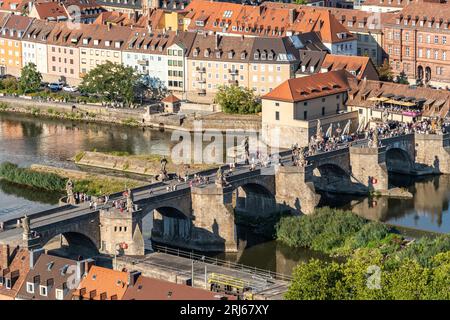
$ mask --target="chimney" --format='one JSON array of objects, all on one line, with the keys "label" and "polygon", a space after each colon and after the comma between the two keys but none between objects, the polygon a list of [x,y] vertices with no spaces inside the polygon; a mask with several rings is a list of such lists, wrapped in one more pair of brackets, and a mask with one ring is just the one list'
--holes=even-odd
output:
[{"label": "chimney", "polygon": [[92,259],[84,259],[86,260],[78,261],[77,260],[76,271],[76,278],[77,280],[81,280],[84,275],[88,273],[91,267],[91,266],[95,264],[95,261]]},{"label": "chimney", "polygon": [[139,277],[140,275],[141,277],[141,272],[137,271],[132,271],[128,272],[128,283],[129,287],[133,287],[134,286],[136,282]]},{"label": "chimney", "polygon": [[288,19],[289,17],[289,22],[290,24],[294,23],[294,9],[289,9],[289,14]]},{"label": "chimney", "polygon": [[34,265],[35,266],[38,259],[43,252],[44,254],[44,249],[42,248],[38,249],[29,251],[29,255],[30,269],[34,269]]},{"label": "chimney", "polygon": [[0,255],[1,263],[1,267],[2,269],[6,269],[9,267],[10,259],[10,247],[7,243],[6,245],[3,245],[1,249],[1,257]]},{"label": "chimney", "polygon": [[217,34],[215,36],[215,49],[218,50],[220,41],[220,36],[221,35]]}]

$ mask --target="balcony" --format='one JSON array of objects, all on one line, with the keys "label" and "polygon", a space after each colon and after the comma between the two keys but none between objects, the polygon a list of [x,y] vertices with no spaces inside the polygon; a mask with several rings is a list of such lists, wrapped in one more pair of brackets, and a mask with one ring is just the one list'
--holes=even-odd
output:
[{"label": "balcony", "polygon": [[137,64],[141,65],[142,66],[147,66],[149,65],[148,60],[137,60]]},{"label": "balcony", "polygon": [[205,73],[206,72],[206,68],[204,67],[198,67],[197,66],[196,71],[200,73]]},{"label": "balcony", "polygon": [[238,80],[230,80],[232,79],[228,80],[228,83],[231,85],[238,85]]},{"label": "balcony", "polygon": [[198,95],[206,95],[206,89],[202,88],[200,89],[198,89]]},{"label": "balcony", "polygon": [[239,73],[237,69],[229,69],[228,72],[232,75],[238,75],[238,73]]},{"label": "balcony", "polygon": [[197,77],[196,80],[196,82],[202,84],[202,83],[206,83],[206,79],[199,77]]}]

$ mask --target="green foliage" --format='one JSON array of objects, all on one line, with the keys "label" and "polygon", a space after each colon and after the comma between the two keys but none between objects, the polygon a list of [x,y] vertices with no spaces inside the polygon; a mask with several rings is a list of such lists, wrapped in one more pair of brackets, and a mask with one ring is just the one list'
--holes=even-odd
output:
[{"label": "green foliage", "polygon": [[297,216],[283,217],[277,225],[277,239],[291,246],[302,247],[309,247],[313,249],[331,253],[333,250],[342,246],[347,238],[357,233],[367,221],[367,220],[356,215],[350,211],[336,210],[326,207],[316,209],[314,214],[306,216]]},{"label": "green foliage", "polygon": [[14,94],[18,93],[19,85],[19,84],[16,78],[14,77],[7,77],[1,81],[1,86],[4,91],[9,94]]},{"label": "green foliage", "polygon": [[219,87],[215,97],[215,102],[219,104],[225,113],[244,114],[250,114],[257,113],[261,111],[261,104],[257,102],[255,97],[252,91],[246,88],[241,88],[235,84],[230,86],[221,86]]},{"label": "green foliage", "polygon": [[78,152],[75,156],[75,161],[76,163],[80,161],[81,161],[81,159],[85,156],[85,152],[83,151]]},{"label": "green foliage", "polygon": [[29,63],[23,67],[21,71],[21,74],[19,82],[19,87],[20,91],[24,93],[35,92],[39,90],[41,84],[42,78],[42,77],[41,73],[37,70],[37,66],[33,63]]},{"label": "green foliage", "polygon": [[66,179],[52,173],[39,172],[24,168],[19,168],[16,164],[5,162],[0,165],[0,177],[8,181],[19,184],[38,188],[53,191],[61,191],[65,189]]},{"label": "green foliage", "polygon": [[396,254],[397,259],[404,260],[408,259],[415,260],[422,266],[430,266],[432,263],[432,258],[439,253],[450,251],[450,236],[446,235],[442,235],[435,238],[424,237],[416,240],[405,248]]},{"label": "green foliage", "polygon": [[139,121],[133,118],[128,118],[123,120],[122,119],[122,123],[123,125],[132,126],[137,126],[139,125]]},{"label": "green foliage", "polygon": [[292,281],[284,298],[292,300],[317,299],[362,300],[395,300],[450,299],[450,251],[438,254],[431,259],[433,263],[431,267],[423,267],[415,260],[405,259],[393,268],[387,268],[385,259],[378,249],[359,249],[343,263],[329,262],[321,262],[317,260],[311,260],[307,263],[302,263],[295,268]]},{"label": "green foliage", "polygon": [[406,75],[404,71],[401,71],[399,75],[396,78],[396,82],[400,84],[405,84],[409,85],[409,82]]},{"label": "green foliage", "polygon": [[378,69],[379,79],[382,81],[392,81],[393,79],[393,75],[392,68],[388,60],[389,59],[385,59],[382,65],[378,67]]},{"label": "green foliage", "polygon": [[293,276],[293,280],[289,287],[285,297],[288,300],[330,300],[335,298],[337,293],[334,288],[338,287],[338,283],[343,276],[340,267],[337,263],[327,263],[316,259],[312,259],[307,263],[301,263],[294,269]]},{"label": "green foliage", "polygon": [[1,104],[0,102],[0,111],[6,111],[9,107],[7,104],[2,102]]},{"label": "green foliage", "polygon": [[298,5],[307,5],[308,3],[308,1],[306,0],[294,0],[294,3]]},{"label": "green foliage", "polygon": [[127,67],[122,64],[113,63],[109,61],[100,65],[89,71],[83,78],[79,89],[83,92],[96,95],[101,97],[101,101],[109,103],[119,104],[123,106],[131,106],[132,103],[135,97],[135,89],[138,84],[139,77],[131,67]]}]

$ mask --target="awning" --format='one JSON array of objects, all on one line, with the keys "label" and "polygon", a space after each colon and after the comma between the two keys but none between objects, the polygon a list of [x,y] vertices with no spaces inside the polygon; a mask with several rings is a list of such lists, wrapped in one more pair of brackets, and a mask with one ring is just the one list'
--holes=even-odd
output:
[{"label": "awning", "polygon": [[369,101],[381,101],[381,102],[389,100],[388,98],[382,97],[372,97],[367,100]]},{"label": "awning", "polygon": [[398,101],[390,99],[390,100],[385,101],[385,103],[387,103],[399,105],[409,107],[417,105],[415,104],[410,102]]}]

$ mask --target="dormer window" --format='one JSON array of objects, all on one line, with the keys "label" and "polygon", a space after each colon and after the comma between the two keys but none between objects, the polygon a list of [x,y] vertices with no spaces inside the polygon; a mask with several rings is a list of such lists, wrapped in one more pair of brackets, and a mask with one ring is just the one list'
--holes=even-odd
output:
[{"label": "dormer window", "polygon": [[197,51],[199,50],[194,50],[193,52],[193,56],[196,57],[197,57],[199,52]]},{"label": "dormer window", "polygon": [[266,51],[263,51],[261,54],[261,60],[266,60],[266,56],[267,57]]},{"label": "dormer window", "polygon": [[254,58],[255,60],[259,60],[259,53],[257,50],[254,54]]},{"label": "dormer window", "polygon": [[268,60],[273,60],[274,58],[274,53],[273,52],[269,52],[268,55]]},{"label": "dormer window", "polygon": [[231,59],[233,58],[234,52],[232,51],[231,50],[228,54],[228,58]]},{"label": "dormer window", "polygon": [[209,51],[210,50],[206,49],[204,51],[204,57],[209,57]]},{"label": "dormer window", "polygon": [[216,51],[216,58],[219,59],[221,58],[221,54],[219,50],[217,53]]},{"label": "dormer window", "polygon": [[115,48],[120,48],[121,46],[121,42],[117,42],[119,41],[115,42]]},{"label": "dormer window", "polygon": [[99,45],[99,40],[95,39],[97,40],[94,40],[94,45],[97,46]]},{"label": "dormer window", "polygon": [[110,41],[105,41],[105,46],[108,47],[110,46]]},{"label": "dormer window", "polygon": [[241,58],[243,61],[246,57],[246,54],[247,53],[243,52],[241,54]]},{"label": "dormer window", "polygon": [[85,45],[89,44],[88,43],[88,39],[85,38],[85,40],[84,38],[82,43]]}]

